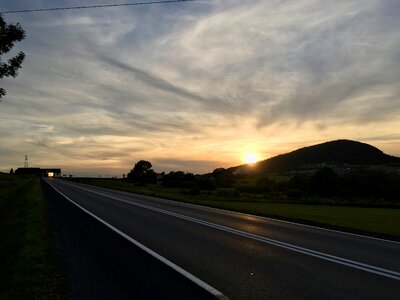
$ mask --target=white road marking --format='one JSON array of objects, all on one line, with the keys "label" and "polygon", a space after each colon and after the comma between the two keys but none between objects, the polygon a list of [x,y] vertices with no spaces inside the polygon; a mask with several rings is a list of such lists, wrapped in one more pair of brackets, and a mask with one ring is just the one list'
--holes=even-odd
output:
[{"label": "white road marking", "polygon": [[207,291],[214,296],[219,299],[227,300],[228,298],[218,290],[182,268],[139,242],[123,232],[92,213],[80,205],[75,202],[47,181],[46,181],[50,186],[67,200],[106,226],[138,247],[168,266],[188,279]]},{"label": "white road marking", "polygon": [[[128,197],[133,195],[142,197],[151,200],[155,200],[165,202],[170,202],[176,205],[184,206],[189,207],[193,206],[198,207],[202,209],[219,211],[225,213],[241,215],[246,216],[256,217],[256,218],[274,221],[304,227],[311,228],[319,230],[332,232],[346,235],[364,238],[369,239],[396,244],[400,244],[400,241],[397,241],[360,234],[354,233],[338,230],[321,227],[317,226],[279,219],[277,218],[261,216],[257,215],[253,215],[246,213],[208,206],[186,202],[161,198],[153,196],[131,193],[119,190],[114,190],[107,188],[103,188],[87,184],[80,183],[80,185],[84,185],[94,187],[92,188],[105,189],[122,193],[127,194]],[[76,187],[78,185],[68,182],[72,186]],[[67,184],[67,181],[63,182]]]},{"label": "white road marking", "polygon": [[325,260],[371,273],[400,281],[400,273],[395,271],[390,270],[351,260],[321,252],[287,243],[272,239],[235,229],[222,225],[187,216],[177,213],[143,204],[122,199],[118,197],[74,185],[74,187],[82,190],[128,204],[171,216],[193,222],[241,236],[286,249]]}]

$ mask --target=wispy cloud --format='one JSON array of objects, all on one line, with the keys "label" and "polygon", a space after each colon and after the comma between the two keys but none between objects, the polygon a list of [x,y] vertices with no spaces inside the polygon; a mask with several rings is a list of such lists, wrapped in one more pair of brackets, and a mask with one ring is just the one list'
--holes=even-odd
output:
[{"label": "wispy cloud", "polygon": [[[344,1],[305,0],[271,1],[253,0],[249,1],[199,1],[190,5],[156,6],[133,9],[87,10],[50,14],[7,15],[7,21],[20,22],[27,32],[27,38],[14,49],[26,51],[27,57],[19,77],[1,82],[9,94],[0,107],[0,135],[5,142],[0,147],[0,166],[5,169],[20,164],[27,152],[37,164],[61,165],[88,173],[111,169],[120,173],[130,169],[134,161],[143,158],[152,160],[156,168],[196,170],[240,163],[242,152],[250,148],[267,156],[308,144],[338,138],[371,140],[385,151],[399,155],[400,77],[400,4],[397,0],[373,1],[354,0]],[[29,2],[5,0],[0,5],[0,9],[16,9],[33,5],[52,6],[52,1]],[[80,1],[60,1],[58,5],[75,5]]]}]

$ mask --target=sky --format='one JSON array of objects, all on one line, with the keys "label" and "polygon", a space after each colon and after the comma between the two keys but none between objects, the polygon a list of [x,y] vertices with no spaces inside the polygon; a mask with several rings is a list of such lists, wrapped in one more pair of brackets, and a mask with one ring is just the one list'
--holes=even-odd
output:
[{"label": "sky", "polygon": [[[229,167],[241,164],[249,153],[254,153],[261,160],[302,147],[337,139],[351,139],[371,144],[392,155],[400,156],[400,17],[400,2],[396,0],[337,0],[201,0],[187,3],[3,15],[7,23],[19,22],[26,32],[26,39],[16,45],[11,54],[24,50],[26,58],[17,78],[3,79],[0,84],[8,92],[0,106],[0,172],[23,166],[26,153],[31,167],[60,167],[64,173],[80,176],[121,176],[132,168],[135,162],[143,159],[151,162],[156,171],[180,170],[196,173],[207,173],[218,167]],[[95,1],[53,0],[33,1],[1,0],[0,11],[67,6],[135,2],[112,0]]]}]

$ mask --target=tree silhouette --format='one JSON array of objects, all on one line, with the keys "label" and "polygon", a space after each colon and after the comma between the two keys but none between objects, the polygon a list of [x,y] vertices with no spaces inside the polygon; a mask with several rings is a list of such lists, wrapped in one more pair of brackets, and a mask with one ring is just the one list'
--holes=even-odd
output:
[{"label": "tree silhouette", "polygon": [[337,192],[338,176],[332,169],[328,167],[324,167],[315,172],[310,179],[310,187],[312,192],[319,195],[324,197],[328,197],[332,196]]},{"label": "tree silhouette", "polygon": [[149,161],[141,160],[135,164],[133,169],[127,174],[127,178],[136,182],[145,183],[155,183],[156,179],[156,175],[157,176],[155,172],[152,168],[152,164]]},{"label": "tree silhouette", "polygon": [[220,187],[227,187],[225,188],[231,187],[233,186],[235,182],[235,178],[231,170],[229,170],[222,168],[218,168],[213,171],[212,176],[214,178],[215,182],[216,185]]},{"label": "tree silhouette", "polygon": [[[25,31],[21,27],[19,23],[13,24],[8,25],[4,20],[2,15],[0,15],[0,79],[3,79],[5,77],[16,77],[18,73],[18,69],[20,68],[25,56],[24,52],[20,52],[15,56],[9,59],[5,62],[3,62],[2,56],[10,51],[14,46],[15,42],[22,41],[25,37]],[[0,87],[0,102],[2,97],[6,95],[6,90]]]}]

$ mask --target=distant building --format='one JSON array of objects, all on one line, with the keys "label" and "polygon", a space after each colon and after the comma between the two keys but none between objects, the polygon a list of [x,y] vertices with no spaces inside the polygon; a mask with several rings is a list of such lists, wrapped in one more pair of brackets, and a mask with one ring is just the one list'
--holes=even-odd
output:
[{"label": "distant building", "polygon": [[57,168],[19,168],[15,170],[15,174],[25,174],[36,175],[42,177],[60,177],[61,175],[61,169]]}]

